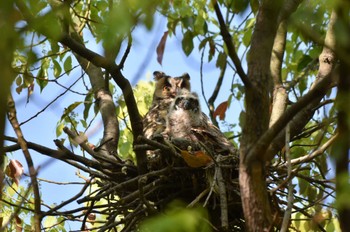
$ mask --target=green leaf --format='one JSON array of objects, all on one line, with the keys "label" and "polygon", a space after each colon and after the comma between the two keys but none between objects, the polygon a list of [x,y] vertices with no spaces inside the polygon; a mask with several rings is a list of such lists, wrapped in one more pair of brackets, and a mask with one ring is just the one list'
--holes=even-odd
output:
[{"label": "green leaf", "polygon": [[234,13],[238,13],[242,12],[247,8],[250,1],[248,0],[234,0],[233,2],[232,0],[232,5],[231,5],[232,10]]},{"label": "green leaf", "polygon": [[65,108],[63,115],[61,116],[61,120],[65,119],[72,111],[82,103],[80,100],[79,102],[75,102],[72,104],[67,107],[69,108]]},{"label": "green leaf", "polygon": [[189,29],[184,35],[182,42],[182,46],[183,50],[187,57],[188,56],[191,54],[191,53],[194,47],[193,40],[193,34]]},{"label": "green leaf", "polygon": [[43,222],[43,226],[46,228],[50,228],[54,226],[56,223],[57,225],[57,218],[53,216],[47,216]]},{"label": "green leaf", "polygon": [[60,62],[58,62],[54,59],[52,59],[52,61],[54,65],[54,75],[56,78],[60,76],[62,72],[62,69],[59,63]]},{"label": "green leaf", "polygon": [[64,64],[64,71],[65,71],[68,76],[70,72],[71,72],[72,66],[72,60],[71,56],[68,56],[65,61]]},{"label": "green leaf", "polygon": [[41,67],[37,75],[36,81],[40,88],[40,92],[42,92],[42,91],[47,85],[48,84],[47,77],[45,74],[45,70]]},{"label": "green leaf", "polygon": [[297,71],[299,72],[303,70],[303,69],[307,67],[308,64],[312,61],[314,60],[308,55],[304,54],[301,59],[300,59],[297,67]]},{"label": "green leaf", "polygon": [[84,120],[88,120],[86,119],[88,118],[90,109],[93,103],[93,93],[91,90],[86,96],[84,101],[84,105],[83,116]]},{"label": "green leaf", "polygon": [[226,53],[222,52],[220,52],[217,59],[216,66],[217,67],[221,68],[222,70],[226,64],[227,60],[227,56]]},{"label": "green leaf", "polygon": [[56,137],[59,137],[62,133],[63,132],[63,128],[65,127],[64,123],[59,123],[56,127]]}]

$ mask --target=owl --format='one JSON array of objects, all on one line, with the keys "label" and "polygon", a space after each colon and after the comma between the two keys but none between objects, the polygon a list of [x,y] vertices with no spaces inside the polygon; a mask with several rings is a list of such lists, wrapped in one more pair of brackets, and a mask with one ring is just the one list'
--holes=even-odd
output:
[{"label": "owl", "polygon": [[155,135],[160,134],[165,131],[166,125],[166,117],[168,113],[169,107],[180,89],[185,89],[190,91],[190,76],[186,73],[181,76],[177,77],[173,77],[169,76],[162,72],[156,71],[153,74],[156,82],[155,85],[155,90],[153,96],[153,100],[151,106],[149,110],[143,119],[144,132],[144,136],[149,139],[152,139]]},{"label": "owl", "polygon": [[190,146],[196,150],[201,150],[205,149],[206,152],[210,152],[212,155],[223,154],[236,154],[236,150],[233,145],[223,134],[217,127],[213,125],[205,114],[201,110],[198,95],[187,90],[184,89],[179,91],[175,99],[170,106],[166,121],[166,129],[163,134],[175,145],[184,151]]}]

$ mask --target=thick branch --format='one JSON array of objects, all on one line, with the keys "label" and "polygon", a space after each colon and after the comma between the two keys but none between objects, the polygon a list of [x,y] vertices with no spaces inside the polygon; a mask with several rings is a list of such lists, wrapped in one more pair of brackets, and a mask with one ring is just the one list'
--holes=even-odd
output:
[{"label": "thick branch", "polygon": [[[320,64],[318,73],[316,81],[312,85],[310,92],[300,99],[301,100],[310,94],[314,96],[308,96],[309,100],[299,103],[299,101],[295,104],[294,108],[299,108],[299,112],[293,112],[293,117],[289,117],[291,130],[290,132],[292,138],[299,133],[309,121],[312,116],[317,108],[316,107],[327,92],[331,86],[332,77],[336,75],[337,70],[334,70],[336,62],[335,53],[333,52],[335,40],[334,35],[334,18],[331,19],[324,43],[324,44],[328,45],[324,47],[322,52],[319,57]],[[285,130],[284,128],[287,122],[286,121],[276,128],[281,131],[275,131],[273,137],[274,135],[273,141],[269,139],[270,144],[265,154],[265,159],[270,160],[274,155],[278,151],[284,146],[285,134]],[[305,105],[302,107],[298,106],[298,104]],[[276,136],[275,132],[278,132],[277,136]],[[287,115],[287,112],[283,113]]]},{"label": "thick branch", "polygon": [[302,111],[304,107],[308,106],[315,99],[322,98],[326,92],[329,88],[329,85],[331,81],[331,75],[322,79],[317,85],[305,95],[296,103],[286,110],[283,115],[279,118],[269,130],[264,133],[258,141],[249,152],[248,156],[246,157],[248,162],[258,159],[268,159],[267,155],[262,155],[262,152],[266,151],[269,145],[272,141],[285,127],[289,121],[293,119],[295,115]]},{"label": "thick branch", "polygon": [[273,91],[272,108],[270,118],[269,127],[271,127],[281,115],[282,115],[286,108],[287,103],[288,95],[285,88],[282,83],[281,72],[286,42],[287,24],[286,20],[283,20],[279,25],[274,42],[273,48],[271,56],[271,62],[270,66],[273,83]]}]

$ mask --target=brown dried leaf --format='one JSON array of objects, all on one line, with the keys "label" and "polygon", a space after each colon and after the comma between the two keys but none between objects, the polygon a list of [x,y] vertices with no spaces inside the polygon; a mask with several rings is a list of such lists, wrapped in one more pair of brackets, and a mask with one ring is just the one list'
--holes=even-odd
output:
[{"label": "brown dried leaf", "polygon": [[20,177],[21,177],[24,171],[23,166],[18,160],[10,160],[10,162],[6,168],[6,172],[7,176],[8,176],[13,179],[13,180],[16,184],[18,187]]},{"label": "brown dried leaf", "polygon": [[18,217],[20,216],[15,216],[15,218],[16,224],[15,222],[16,226],[15,224],[16,232],[22,232],[23,231],[22,222],[22,220]]},{"label": "brown dried leaf", "polygon": [[162,63],[165,47],[166,42],[168,34],[168,31],[165,31],[163,35],[156,49],[157,56],[157,60],[160,65],[162,65]]},{"label": "brown dried leaf", "polygon": [[181,155],[187,164],[189,166],[195,168],[206,166],[212,162],[213,161],[211,157],[202,151],[188,152],[190,151],[185,150],[181,150]]},{"label": "brown dried leaf", "polygon": [[225,118],[225,114],[227,110],[228,106],[228,101],[225,101],[220,104],[218,106],[214,112],[213,115],[215,119],[216,115],[217,117],[218,115],[220,120],[224,120]]}]

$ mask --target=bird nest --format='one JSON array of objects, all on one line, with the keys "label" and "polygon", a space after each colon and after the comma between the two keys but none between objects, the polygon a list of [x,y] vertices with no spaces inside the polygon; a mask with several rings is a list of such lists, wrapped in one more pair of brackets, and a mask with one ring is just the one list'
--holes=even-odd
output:
[{"label": "bird nest", "polygon": [[[210,224],[214,230],[221,231],[228,228],[243,228],[243,216],[239,191],[238,176],[238,170],[239,162],[237,154],[231,154],[212,156],[205,153],[207,151],[191,150],[199,144],[191,145],[184,143],[183,147],[178,141],[175,145],[167,140],[150,140],[140,136],[136,149],[148,150],[148,172],[138,176],[135,165],[114,165],[110,167],[111,178],[97,182],[100,186],[97,191],[79,200],[78,203],[89,202],[93,205],[102,199],[108,200],[108,207],[98,213],[108,215],[108,221],[98,230],[103,231],[119,226],[124,231],[134,231],[143,219],[151,215],[155,215],[162,212],[169,203],[175,200],[181,200],[189,207],[201,206],[208,210]],[[92,206],[90,212],[86,212],[86,216],[95,210]]]}]

